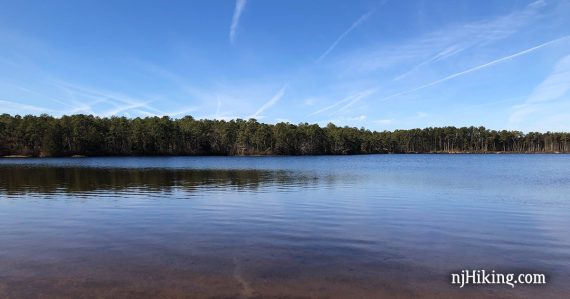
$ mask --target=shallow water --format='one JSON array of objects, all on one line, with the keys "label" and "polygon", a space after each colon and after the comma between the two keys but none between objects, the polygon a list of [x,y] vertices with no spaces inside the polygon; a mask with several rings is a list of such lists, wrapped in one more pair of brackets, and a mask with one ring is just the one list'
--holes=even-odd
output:
[{"label": "shallow water", "polygon": [[[565,298],[570,291],[570,155],[368,155],[363,156],[295,157],[174,157],[128,158],[0,159],[0,298],[402,298],[536,298]],[[547,285],[521,286],[468,286],[462,289],[450,283],[450,274],[463,269],[483,269],[506,273],[547,273]]]}]

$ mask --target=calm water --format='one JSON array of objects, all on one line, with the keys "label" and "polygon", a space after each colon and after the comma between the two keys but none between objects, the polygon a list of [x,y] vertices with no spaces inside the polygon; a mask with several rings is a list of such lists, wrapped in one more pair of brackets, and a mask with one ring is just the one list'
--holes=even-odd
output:
[{"label": "calm water", "polygon": [[[341,157],[224,157],[0,159],[0,298],[428,298],[568,298],[570,294],[570,155],[372,155]],[[461,289],[450,284],[450,273],[463,269],[484,269],[507,273],[514,272],[547,273],[547,286],[472,286]]]}]

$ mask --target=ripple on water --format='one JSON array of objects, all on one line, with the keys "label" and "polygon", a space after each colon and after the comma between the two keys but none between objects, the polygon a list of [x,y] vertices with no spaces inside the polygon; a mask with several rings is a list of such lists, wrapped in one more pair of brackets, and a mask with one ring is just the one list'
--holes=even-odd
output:
[{"label": "ripple on water", "polygon": [[[561,298],[570,291],[566,283],[570,277],[570,238],[566,230],[570,225],[570,158],[563,156],[519,156],[415,155],[407,156],[379,156],[272,158],[255,159],[225,158],[146,158],[41,159],[18,162],[0,161],[0,296],[19,298],[41,293],[47,298],[92,296],[113,297],[182,297],[190,293],[200,297],[307,297],[348,298],[407,297],[445,298],[524,297]],[[475,288],[460,290],[448,286],[448,273],[466,268],[483,268],[504,271],[522,269],[548,273],[553,279],[546,289],[528,288]]]}]

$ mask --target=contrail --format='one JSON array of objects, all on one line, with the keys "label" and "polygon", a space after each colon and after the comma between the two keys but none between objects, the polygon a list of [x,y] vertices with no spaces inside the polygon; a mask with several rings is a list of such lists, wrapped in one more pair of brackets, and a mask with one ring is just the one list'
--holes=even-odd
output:
[{"label": "contrail", "polygon": [[259,117],[261,113],[262,113],[267,109],[271,107],[280,100],[285,93],[285,91],[287,87],[287,85],[285,85],[267,102],[264,104],[252,115],[248,118],[255,118]]},{"label": "contrail", "polygon": [[333,43],[316,61],[316,63],[318,63],[324,59],[348,34],[359,26],[371,16],[375,11],[375,9],[368,12],[363,15],[357,20],[344,32],[336,39]]},{"label": "contrail", "polygon": [[247,0],[236,0],[236,3],[234,12],[231,25],[230,27],[230,31],[229,36],[231,44],[232,43],[234,42],[237,30],[237,29],[241,15],[242,14],[246,4]]},{"label": "contrail", "polygon": [[398,96],[410,93],[430,87],[467,74],[502,62],[524,55],[539,49],[566,39],[570,36],[567,35],[557,39],[549,41],[539,45],[522,51],[502,58],[497,59],[492,61],[466,70],[458,73],[453,74],[443,78],[421,86],[408,90],[397,93],[380,99],[380,101],[384,101]]}]

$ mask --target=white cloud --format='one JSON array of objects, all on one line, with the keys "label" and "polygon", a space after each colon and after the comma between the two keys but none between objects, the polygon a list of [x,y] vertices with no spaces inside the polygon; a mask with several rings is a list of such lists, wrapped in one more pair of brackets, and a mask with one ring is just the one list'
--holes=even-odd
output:
[{"label": "white cloud", "polygon": [[311,106],[315,105],[315,103],[317,99],[310,97],[312,98],[308,98],[303,101],[303,104],[307,106]]},{"label": "white cloud", "polygon": [[544,114],[545,111],[549,111],[550,116],[553,117],[561,112],[566,110],[569,105],[569,100],[564,97],[570,90],[570,55],[567,55],[558,61],[553,70],[533,91],[524,103],[512,106],[508,122],[512,126],[520,126],[527,120],[529,115],[536,114]]},{"label": "white cloud", "polygon": [[245,7],[247,0],[236,0],[235,8],[234,11],[230,28],[229,36],[230,42],[234,43],[240,19]]},{"label": "white cloud", "polygon": [[450,46],[426,60],[414,66],[410,69],[394,78],[395,81],[400,80],[404,78],[418,70],[424,66],[437,61],[442,60],[446,58],[462,51],[467,47],[456,44]]},{"label": "white cloud", "polygon": [[248,118],[262,118],[261,114],[267,109],[271,107],[277,103],[282,97],[285,94],[286,86],[283,86],[270,100],[265,103],[252,115]]},{"label": "white cloud", "polygon": [[538,86],[529,97],[528,102],[530,103],[551,101],[557,99],[567,93],[570,89],[570,55],[567,55],[560,60],[556,65],[552,73],[542,82]]},{"label": "white cloud", "polygon": [[329,53],[333,51],[336,47],[348,34],[359,26],[371,16],[375,11],[376,10],[371,10],[363,15],[358,19],[344,32],[332,43],[326,51],[322,53],[318,59],[315,61],[318,63],[322,61]]},{"label": "white cloud", "polygon": [[187,113],[193,112],[197,110],[197,108],[193,107],[185,107],[187,108],[180,109],[176,111],[168,112],[165,113],[165,116],[166,115],[173,118],[179,117],[183,117],[187,115],[189,114]]},{"label": "white cloud", "polygon": [[423,112],[419,111],[421,112],[417,112],[416,115],[417,118],[424,118],[428,116],[430,114]]},{"label": "white cloud", "polygon": [[323,108],[317,110],[309,114],[308,116],[313,116],[332,109],[339,106],[344,103],[349,101],[356,95],[350,95],[350,96],[343,98],[343,99],[332,104]]},{"label": "white cloud", "polygon": [[340,106],[342,106],[336,112],[343,112],[356,103],[361,100],[375,93],[378,89],[374,88],[360,91],[350,95],[330,105],[315,111],[309,114],[308,116],[316,115],[324,112],[329,111]]},{"label": "white cloud", "polygon": [[36,106],[32,105],[18,103],[10,101],[4,100],[0,100],[0,110],[3,113],[20,114],[20,115],[24,114],[33,113],[45,113],[53,111],[53,110],[46,108]]},{"label": "white cloud", "polygon": [[222,104],[221,100],[219,99],[218,98],[216,110],[215,114],[217,118],[220,114],[220,111]]},{"label": "white cloud", "polygon": [[283,118],[276,118],[276,120],[275,118],[276,122],[291,123],[292,123],[291,120]]},{"label": "white cloud", "polygon": [[372,121],[377,124],[388,125],[393,123],[393,120],[391,119],[380,119]]},{"label": "white cloud", "polygon": [[545,5],[542,1],[537,1],[527,5],[524,9],[505,15],[491,19],[453,25],[407,41],[400,41],[392,45],[383,44],[358,50],[347,56],[341,63],[348,70],[354,72],[368,72],[398,66],[409,66],[408,70],[395,77],[397,81],[428,65],[448,58],[469,49],[482,46],[508,37],[544,17],[542,12]]},{"label": "white cloud", "polygon": [[478,66],[473,67],[463,71],[449,75],[443,78],[420,86],[407,90],[390,95],[379,100],[384,101],[395,97],[414,92],[436,85],[440,84],[458,77],[463,76],[468,74],[491,66],[502,62],[510,60],[517,57],[525,55],[552,44],[563,41],[568,39],[569,36],[565,36],[560,38],[546,42],[531,48],[500,58]]},{"label": "white cloud", "polygon": [[[166,115],[168,114],[150,105],[152,101],[148,100],[145,100],[118,92],[98,89],[90,87],[87,87],[59,80],[53,79],[51,83],[65,92],[71,97],[71,100],[77,104],[76,108],[68,112],[71,113],[84,113],[99,114],[102,116],[110,116],[124,114],[133,109],[144,110],[151,114],[158,115]],[[97,105],[101,105],[112,106],[110,108],[98,113],[93,113],[93,108]]]}]

